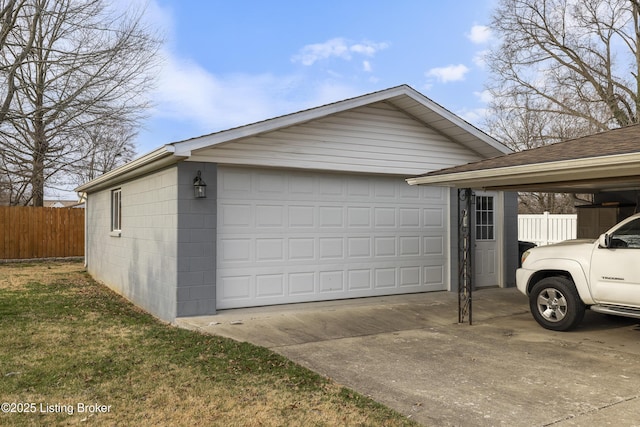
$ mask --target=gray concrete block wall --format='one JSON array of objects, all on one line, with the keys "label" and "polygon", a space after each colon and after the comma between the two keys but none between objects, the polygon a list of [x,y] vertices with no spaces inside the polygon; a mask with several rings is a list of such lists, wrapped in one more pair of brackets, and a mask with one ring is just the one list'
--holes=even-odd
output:
[{"label": "gray concrete block wall", "polygon": [[518,243],[518,195],[514,192],[504,192],[504,225],[505,235],[504,244],[505,270],[504,287],[511,287],[515,286],[515,274],[518,267],[519,256]]},{"label": "gray concrete block wall", "polygon": [[[88,201],[87,242],[87,267],[90,274],[130,300],[159,318],[171,322],[176,318],[176,288],[178,264],[177,252],[178,242],[177,223],[178,166],[174,166],[146,176],[97,192],[89,194]],[[111,191],[120,187],[122,196],[122,234],[118,237],[111,235]]]},{"label": "gray concrete block wall", "polygon": [[[216,237],[217,219],[216,212],[217,169],[215,164],[195,162],[183,162],[178,165],[178,235],[177,254],[178,258],[177,301],[177,317],[216,314]],[[198,169],[207,186],[207,198],[199,199],[194,198],[193,180],[196,176]]]}]

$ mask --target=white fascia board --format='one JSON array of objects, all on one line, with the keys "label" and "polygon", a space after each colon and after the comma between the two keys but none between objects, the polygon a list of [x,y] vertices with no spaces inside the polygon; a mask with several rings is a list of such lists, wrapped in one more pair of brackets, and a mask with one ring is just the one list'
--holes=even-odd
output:
[{"label": "white fascia board", "polygon": [[640,174],[640,153],[623,154],[589,158],[506,167],[437,175],[408,178],[406,182],[410,185],[438,185],[455,187],[484,188],[514,184],[516,179],[531,178],[539,178],[537,182],[542,183],[564,180],[568,182],[584,179],[604,178],[620,176],[627,176],[631,173]]},{"label": "white fascia board", "polygon": [[78,193],[84,193],[96,191],[105,188],[159,169],[182,160],[183,158],[175,155],[173,145],[165,145],[120,167],[108,172],[93,180],[80,186],[74,190]]}]

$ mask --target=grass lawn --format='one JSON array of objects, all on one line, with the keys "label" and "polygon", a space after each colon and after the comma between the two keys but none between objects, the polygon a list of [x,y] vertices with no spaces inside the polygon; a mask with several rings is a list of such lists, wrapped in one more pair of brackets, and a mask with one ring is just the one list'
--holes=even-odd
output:
[{"label": "grass lawn", "polygon": [[415,425],[408,419],[375,402],[312,372],[264,348],[173,327],[158,321],[108,289],[94,282],[79,263],[0,264],[0,403],[4,402],[0,416],[0,425],[73,425],[270,426],[327,426],[339,425],[394,426]]}]

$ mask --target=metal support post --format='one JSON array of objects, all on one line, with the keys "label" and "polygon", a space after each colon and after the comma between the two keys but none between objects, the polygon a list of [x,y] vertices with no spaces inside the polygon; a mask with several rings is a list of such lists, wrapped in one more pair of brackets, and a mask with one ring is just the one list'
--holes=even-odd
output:
[{"label": "metal support post", "polygon": [[473,237],[472,232],[473,214],[474,206],[472,202],[473,194],[471,189],[458,189],[458,197],[460,202],[459,213],[459,275],[458,298],[458,323],[464,323],[466,318],[468,318],[469,325],[472,325],[472,291],[473,289],[472,270]]}]

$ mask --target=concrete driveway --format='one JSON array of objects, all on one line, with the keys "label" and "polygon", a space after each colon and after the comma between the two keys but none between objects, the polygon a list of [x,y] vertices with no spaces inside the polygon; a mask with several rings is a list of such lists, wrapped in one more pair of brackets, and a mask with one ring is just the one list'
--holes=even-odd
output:
[{"label": "concrete driveway", "polygon": [[530,315],[526,298],[514,289],[486,289],[474,293],[473,325],[457,324],[457,294],[444,292],[224,311],[214,316],[179,319],[178,325],[267,347],[309,368],[392,408],[426,426],[581,426],[585,425],[640,426],[640,327],[635,320],[610,318],[588,311],[583,323],[577,331],[566,333],[548,331],[538,326]]}]

